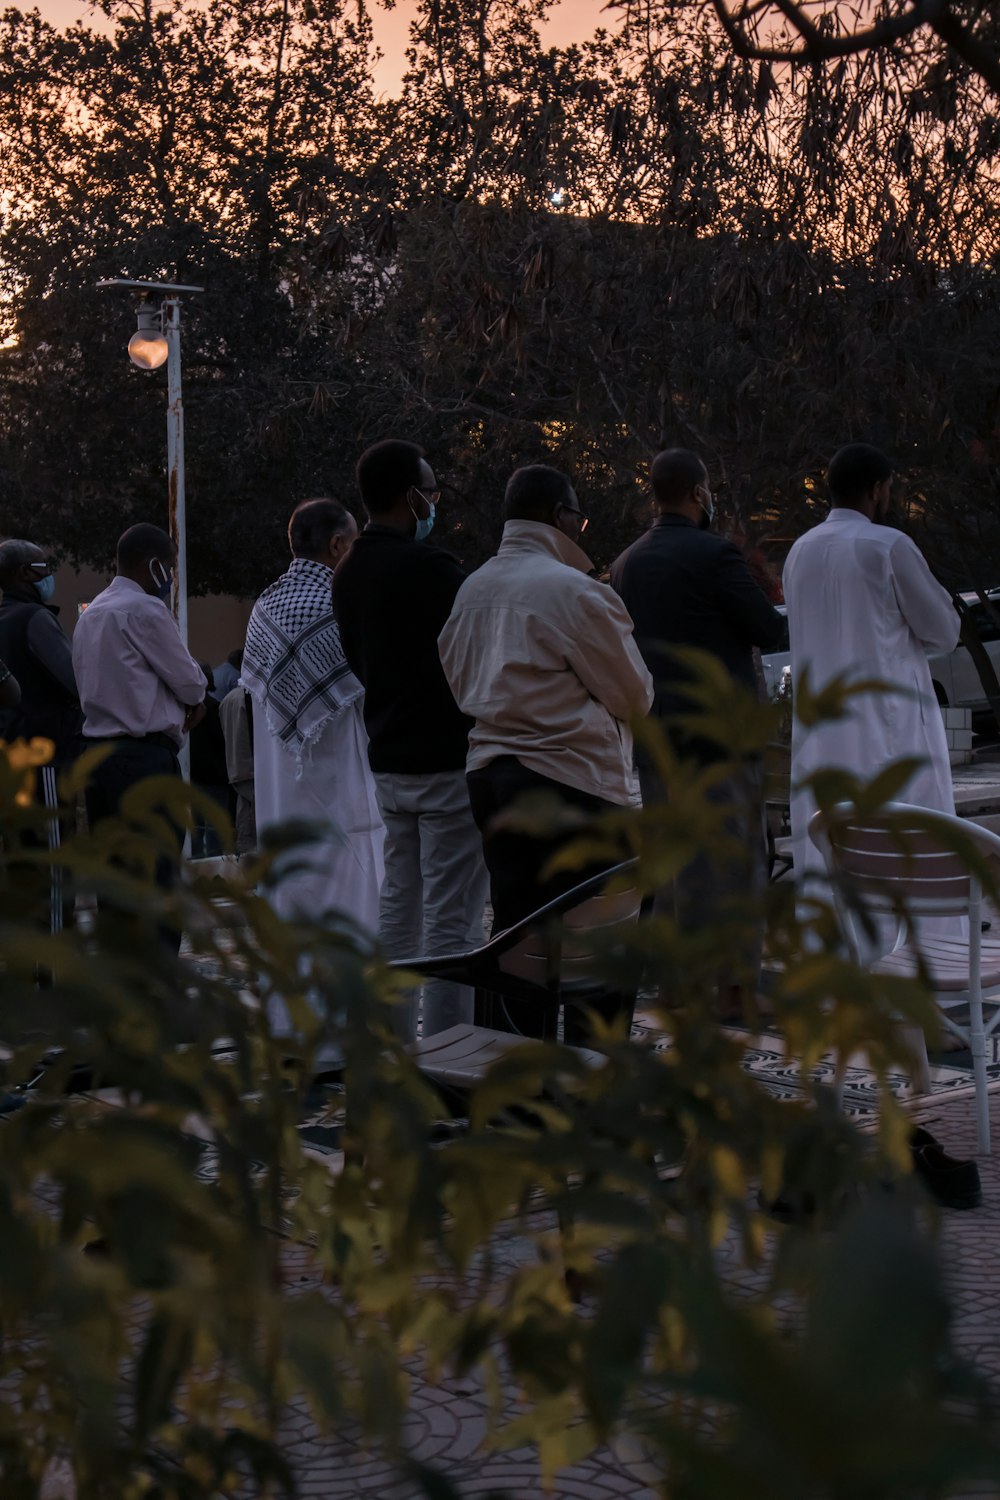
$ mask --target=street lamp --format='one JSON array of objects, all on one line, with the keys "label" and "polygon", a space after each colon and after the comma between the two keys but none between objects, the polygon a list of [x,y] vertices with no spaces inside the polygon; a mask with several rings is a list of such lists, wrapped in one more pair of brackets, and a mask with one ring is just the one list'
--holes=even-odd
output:
[{"label": "street lamp", "polygon": [[167,360],[169,353],[168,341],[162,329],[163,313],[150,299],[145,298],[137,311],[137,330],[130,339],[128,345],[129,358],[138,368],[149,371],[157,369]]},{"label": "street lamp", "polygon": [[[143,299],[137,311],[137,329],[128,343],[129,358],[139,368],[150,372],[167,363],[167,389],[168,528],[177,550],[177,557],[172,594],[172,608],[184,645],[188,643],[188,618],[184,438],[180,349],[180,295],[204,291],[200,286],[117,278],[97,282],[99,288],[122,287],[144,292]],[[159,308],[152,293],[163,294]]]}]

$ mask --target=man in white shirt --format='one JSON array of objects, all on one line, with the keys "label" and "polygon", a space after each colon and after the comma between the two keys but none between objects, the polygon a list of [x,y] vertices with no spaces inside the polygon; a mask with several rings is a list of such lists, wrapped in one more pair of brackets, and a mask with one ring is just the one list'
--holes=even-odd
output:
[{"label": "man in white shirt", "polygon": [[[594,578],[592,563],[578,544],[587,524],[569,477],[548,465],[531,465],[514,473],[505,494],[506,521],[498,554],[463,583],[438,643],[444,672],[459,708],[475,720],[469,739],[467,775],[473,814],[483,836],[484,857],[490,876],[495,931],[504,930],[594,871],[576,870],[542,881],[541,872],[557,848],[576,836],[586,818],[639,801],[629,720],[646,715],[653,699],[652,679],[634,642],[631,618],[617,594]],[[501,814],[518,799],[541,792],[567,810],[570,830],[539,837],[502,827]],[[537,1036],[554,1021],[536,1006],[532,1015],[518,1009],[517,1030]],[[583,1039],[578,1017],[567,1016],[567,1041]]]},{"label": "man in white shirt", "polygon": [[[168,604],[177,551],[167,533],[154,525],[140,524],[127,529],[118,542],[116,578],[93,601],[78,621],[73,640],[73,662],[84,718],[83,741],[108,745],[111,753],[93,773],[86,797],[90,827],[118,813],[122,798],[130,787],[150,776],[179,776],[178,752],[187,733],[203,715],[207,680],[184,645]],[[176,880],[178,862],[162,859],[157,867],[157,883],[168,890]]]},{"label": "man in white shirt", "polygon": [[948,592],[936,582],[914,542],[897,529],[880,524],[889,509],[893,465],[880,450],[864,443],[843,447],[832,459],[826,476],[833,506],[824,522],[799,539],[789,553],[782,578],[788,613],[793,683],[807,670],[813,691],[823,689],[836,675],[855,681],[875,679],[891,685],[891,691],[868,691],[851,698],[846,716],[808,728],[796,719],[793,726],[791,812],[794,867],[800,883],[823,865],[806,832],[815,801],[803,781],[821,768],[836,767],[868,779],[901,757],[920,756],[922,760],[899,799],[954,814],[954,790],[943,721],[932,684],[927,654],[950,652],[957,644],[961,622]]}]

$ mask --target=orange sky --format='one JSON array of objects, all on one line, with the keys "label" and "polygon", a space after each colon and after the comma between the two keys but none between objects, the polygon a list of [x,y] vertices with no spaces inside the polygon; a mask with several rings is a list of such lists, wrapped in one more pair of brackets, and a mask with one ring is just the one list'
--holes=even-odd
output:
[{"label": "orange sky", "polygon": [[[404,66],[404,54],[409,23],[416,8],[415,0],[399,0],[394,10],[388,13],[373,3],[376,40],[385,55],[377,73],[378,81],[385,90],[392,91],[400,79]],[[558,0],[546,33],[553,44],[561,44],[586,37],[600,24],[611,26],[614,22],[614,12],[602,18],[600,14],[607,0]],[[35,0],[38,9],[47,20],[60,25],[88,19],[91,9],[84,0]],[[21,0],[20,9],[31,9],[31,0]]]}]

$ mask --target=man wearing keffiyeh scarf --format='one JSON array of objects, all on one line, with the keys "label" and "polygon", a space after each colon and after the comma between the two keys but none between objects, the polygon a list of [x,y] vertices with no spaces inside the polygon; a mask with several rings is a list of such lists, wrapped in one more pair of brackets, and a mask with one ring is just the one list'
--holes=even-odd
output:
[{"label": "man wearing keffiyeh scarf", "polygon": [[384,831],[375,798],[362,715],[364,690],[345,660],[332,603],[333,572],[357,537],[357,525],[348,511],[335,500],[307,500],[294,511],[288,530],[293,559],[287,572],[260,595],[250,617],[240,683],[253,699],[254,779],[258,831],[296,818],[316,828],[328,825],[328,836],[292,850],[287,862],[295,867],[279,882],[274,902],[279,914],[319,920],[332,913],[346,915],[369,929],[377,925]]}]

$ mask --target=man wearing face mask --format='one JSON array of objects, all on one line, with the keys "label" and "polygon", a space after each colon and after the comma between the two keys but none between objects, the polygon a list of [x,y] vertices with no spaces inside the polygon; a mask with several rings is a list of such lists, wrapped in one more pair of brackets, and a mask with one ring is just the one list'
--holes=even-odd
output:
[{"label": "man wearing face mask", "polygon": [[55,584],[50,564],[40,547],[25,540],[9,540],[0,545],[0,587],[4,591],[0,611],[0,656],[22,688],[20,704],[0,714],[0,736],[6,740],[41,737],[52,741],[55,747],[53,764],[56,770],[72,762],[78,752],[81,715],[70,642],[58,622],[58,610],[50,603]]},{"label": "man wearing face mask", "polygon": [[[369,521],[336,574],[332,593],[347,662],[365,689],[364,715],[377,798],[385,828],[385,872],[379,908],[379,938],[391,959],[460,952],[481,941],[488,882],[464,776],[471,721],[459,711],[442,671],[436,641],[466,575],[454,557],[428,539],[435,520],[439,484],[421,449],[413,443],[388,439],[369,448],[357,463],[357,480]],[[423,988],[422,1033],[427,1036],[472,1019],[472,989],[449,982],[431,981]],[[398,1030],[408,1041],[416,1035],[418,998],[396,1009]]]},{"label": "man wearing face mask", "polygon": [[[83,740],[107,745],[111,753],[93,773],[87,792],[88,817],[92,826],[118,812],[125,791],[149,776],[179,775],[178,752],[187,733],[203,717],[207,679],[183,643],[168,604],[177,552],[170,536],[159,527],[141,523],[128,529],[118,541],[116,578],[91,603],[77,623],[73,641],[73,659],[84,715]],[[168,889],[176,879],[177,863],[164,860],[157,872],[157,883]]]},{"label": "man wearing face mask", "polygon": [[[670,647],[698,648],[716,657],[735,681],[757,694],[752,648],[775,649],[783,639],[784,622],[754,578],[742,553],[734,544],[713,531],[714,501],[705,464],[695,452],[680,448],[661,451],[651,463],[649,477],[656,514],[652,526],[612,564],[611,581],[633,617],[639,648],[655,680],[653,711],[678,753],[706,765],[727,758],[727,749],[679,724],[678,716],[692,711],[685,669],[670,653]],[[732,812],[726,827],[745,848],[745,858],[724,867],[705,851],[678,877],[672,892],[661,893],[660,906],[673,905],[683,925],[692,930],[712,920],[729,901],[741,901],[764,881],[765,845],[757,768],[745,765],[714,787],[712,795]],[[720,999],[724,1015],[741,1004],[744,984],[754,985],[759,956],[756,949],[745,960],[740,978],[720,976]],[[661,801],[669,792],[640,755],[639,773],[645,805]]]}]

